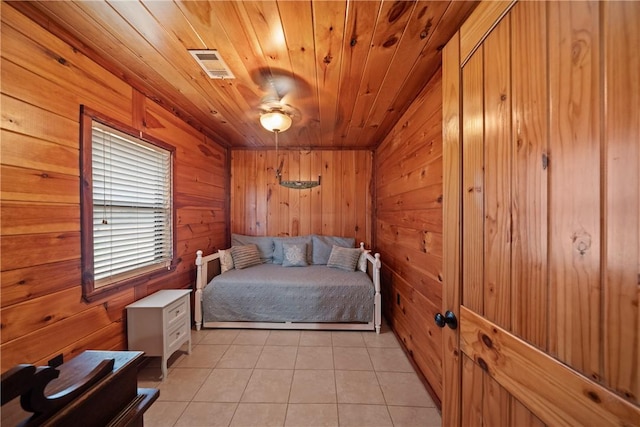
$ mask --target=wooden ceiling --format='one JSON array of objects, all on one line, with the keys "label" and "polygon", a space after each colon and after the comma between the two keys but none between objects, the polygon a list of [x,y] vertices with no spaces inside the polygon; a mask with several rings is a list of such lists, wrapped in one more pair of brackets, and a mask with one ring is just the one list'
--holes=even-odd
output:
[{"label": "wooden ceiling", "polygon": [[[259,125],[260,108],[268,97],[275,97],[293,113],[293,127],[278,138],[282,147],[318,148],[372,148],[381,141],[441,64],[440,50],[478,2],[456,1],[287,1],[170,1],[128,0],[124,1],[38,1],[12,2],[16,7],[101,64],[121,76],[133,86],[225,145],[250,148],[273,147],[275,137]],[[236,79],[209,79],[190,54],[188,49],[217,49]]]}]

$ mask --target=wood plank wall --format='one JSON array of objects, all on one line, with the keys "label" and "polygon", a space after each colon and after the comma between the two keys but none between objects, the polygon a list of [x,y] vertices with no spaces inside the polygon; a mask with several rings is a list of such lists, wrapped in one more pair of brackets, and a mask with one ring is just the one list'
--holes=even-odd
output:
[{"label": "wood plank wall", "polygon": [[439,70],[375,152],[375,236],[376,248],[383,256],[383,309],[385,317],[402,341],[411,357],[429,383],[437,399],[442,399],[442,331],[434,325],[433,316],[441,310],[442,300],[442,136],[442,74]]},{"label": "wood plank wall", "polygon": [[[372,245],[371,211],[372,207],[372,150],[317,150],[313,151],[279,150],[278,160],[275,150],[260,151],[232,150],[231,171],[231,228],[233,233],[262,236],[293,236],[317,234],[353,237],[359,242],[364,242],[367,247]],[[309,189],[291,189],[278,185],[274,170],[282,163],[282,180],[316,180],[321,176],[321,186]]]},{"label": "wood plank wall", "polygon": [[[150,100],[79,52],[2,2],[1,100],[2,104],[1,143],[1,273],[0,314],[2,333],[0,348],[2,373],[18,363],[43,364],[61,352],[66,360],[89,348],[117,350],[126,348],[124,306],[161,288],[187,288],[193,284],[195,251],[202,248],[207,254],[225,245],[228,221],[225,195],[228,191],[227,150],[214,142]],[[80,267],[80,245],[79,112],[82,104],[177,147],[174,180],[179,264],[176,271],[153,281],[91,303],[82,302]]]}]

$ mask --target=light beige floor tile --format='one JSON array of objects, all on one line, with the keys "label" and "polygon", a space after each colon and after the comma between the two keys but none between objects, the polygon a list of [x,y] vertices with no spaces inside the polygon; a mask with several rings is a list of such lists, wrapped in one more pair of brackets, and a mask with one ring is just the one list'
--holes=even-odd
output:
[{"label": "light beige floor tile", "polygon": [[332,332],[332,344],[335,348],[337,346],[344,347],[365,347],[365,343],[361,332],[355,331],[341,331],[337,332]]},{"label": "light beige floor tile", "polygon": [[238,403],[223,403],[201,402],[192,402],[186,408],[176,423],[176,427],[205,427],[229,426]]},{"label": "light beige floor tile", "polygon": [[256,366],[257,369],[294,369],[297,355],[297,347],[293,346],[271,346],[267,345],[263,349]]},{"label": "light beige floor tile", "polygon": [[367,347],[380,348],[400,348],[399,342],[392,331],[389,330],[380,334],[372,333],[363,333],[364,340]]},{"label": "light beige floor tile", "polygon": [[200,344],[202,345],[197,345],[192,348],[192,353],[181,358],[175,365],[175,367],[185,368],[189,367],[198,368],[214,368],[225,352],[228,349],[229,345],[210,345]]},{"label": "light beige floor tile", "polygon": [[385,404],[382,392],[375,374],[373,371],[342,371],[336,370],[335,375],[338,403],[344,403],[367,404]]},{"label": "light beige floor tile", "polygon": [[333,356],[332,347],[299,347],[297,355],[295,369],[334,369]]},{"label": "light beige floor tile", "polygon": [[287,405],[285,404],[246,403],[240,403],[231,422],[231,427],[280,427],[284,425],[286,415]]},{"label": "light beige floor tile", "polygon": [[168,375],[165,381],[159,384],[160,395],[158,401],[187,401],[191,400],[212,370],[201,368],[174,368]]},{"label": "light beige floor tile", "polygon": [[217,368],[212,371],[197,392],[193,400],[196,401],[221,402],[239,402],[242,395],[247,385],[252,373],[252,369],[221,369]]},{"label": "light beige floor tile", "polygon": [[373,366],[366,348],[362,347],[334,347],[333,350],[335,370],[373,370]]},{"label": "light beige floor tile", "polygon": [[208,331],[203,329],[199,330],[193,329],[191,330],[191,334],[192,344],[194,345],[198,344],[208,335]]},{"label": "light beige floor tile", "polygon": [[415,373],[381,372],[377,372],[377,376],[384,395],[385,400],[388,405],[423,407],[435,407],[434,403],[426,391],[423,385]]},{"label": "light beige floor tile", "polygon": [[293,370],[277,370],[255,369],[241,398],[241,402],[268,403],[284,403],[288,402],[293,374]]},{"label": "light beige floor tile", "polygon": [[279,345],[288,346],[295,346],[299,345],[300,339],[300,331],[288,330],[271,330],[265,344],[266,345],[281,346]]},{"label": "light beige floor tile", "polygon": [[442,422],[440,414],[436,408],[423,408],[399,406],[388,406],[394,426],[399,427],[440,427]]},{"label": "light beige floor tile", "polygon": [[231,345],[222,357],[216,366],[218,368],[254,368],[261,353],[263,348],[262,346],[248,345]]},{"label": "light beige floor tile", "polygon": [[340,427],[392,427],[393,424],[387,409],[387,405],[369,405],[347,404],[338,404],[338,411]]},{"label": "light beige floor tile", "polygon": [[289,404],[288,406],[285,427],[338,427],[338,421],[337,404]]},{"label": "light beige floor tile", "polygon": [[337,399],[336,394],[336,387],[333,373],[326,370],[296,370],[294,374],[289,401],[291,403],[336,403]]},{"label": "light beige floor tile", "polygon": [[403,351],[399,348],[394,349],[392,348],[368,348],[369,354],[375,370],[377,371],[394,372],[414,372],[414,370]]},{"label": "light beige floor tile", "polygon": [[240,330],[230,329],[210,329],[206,330],[206,334],[204,338],[202,338],[199,344],[230,344],[234,341],[238,334]]},{"label": "light beige floor tile", "polygon": [[144,425],[162,427],[169,427],[174,426],[188,404],[188,402],[167,402],[155,401],[143,416]]},{"label": "light beige floor tile", "polygon": [[236,338],[234,339],[233,344],[238,345],[264,345],[269,335],[270,330],[240,330]]},{"label": "light beige floor tile", "polygon": [[331,346],[332,344],[331,331],[302,331],[299,346]]}]

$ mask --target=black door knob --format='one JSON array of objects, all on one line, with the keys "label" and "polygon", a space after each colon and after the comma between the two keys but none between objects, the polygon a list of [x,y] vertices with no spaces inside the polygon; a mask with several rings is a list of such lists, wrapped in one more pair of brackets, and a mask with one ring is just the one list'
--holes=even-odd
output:
[{"label": "black door knob", "polygon": [[450,311],[446,311],[444,315],[437,313],[434,318],[436,325],[441,328],[444,328],[445,325],[448,325],[452,329],[456,329],[458,325],[456,317],[454,313]]}]

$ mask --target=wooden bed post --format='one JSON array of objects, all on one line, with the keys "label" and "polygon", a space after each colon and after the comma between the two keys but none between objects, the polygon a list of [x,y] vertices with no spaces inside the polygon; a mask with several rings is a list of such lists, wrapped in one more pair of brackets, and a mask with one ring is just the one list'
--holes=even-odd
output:
[{"label": "wooden bed post", "polygon": [[202,268],[203,268],[202,255],[203,254],[202,250],[197,250],[197,256],[195,262],[197,271],[196,276],[196,286],[194,306],[194,321],[195,319],[196,330],[200,330],[202,326],[202,285],[203,281]]}]

